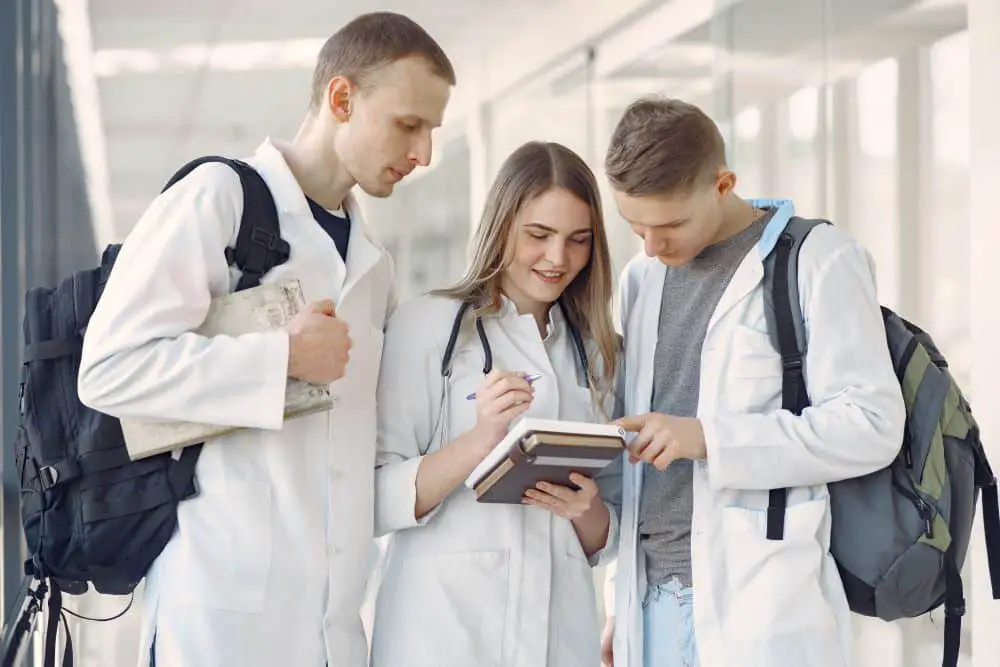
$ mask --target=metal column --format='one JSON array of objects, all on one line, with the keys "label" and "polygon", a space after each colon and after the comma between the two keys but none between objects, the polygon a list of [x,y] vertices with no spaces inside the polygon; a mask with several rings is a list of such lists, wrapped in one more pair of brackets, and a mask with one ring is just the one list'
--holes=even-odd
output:
[{"label": "metal column", "polygon": [[0,478],[0,620],[5,620],[23,576],[23,535],[20,516],[20,480],[14,466],[13,442],[18,422],[18,395],[21,363],[23,296],[29,286],[54,283],[60,277],[97,260],[88,202],[81,184],[85,181],[57,23],[57,10],[53,0],[0,0],[0,301]]},{"label": "metal column", "polygon": [[25,255],[21,230],[24,224],[24,193],[25,187],[23,102],[25,98],[24,53],[24,33],[26,0],[12,0],[0,4],[0,297],[2,304],[0,311],[0,437],[3,449],[0,458],[0,542],[2,546],[2,576],[0,582],[2,593],[4,621],[13,601],[22,574],[18,479],[14,471],[12,442],[16,429],[20,354],[18,342],[21,305],[20,288],[25,282]]}]

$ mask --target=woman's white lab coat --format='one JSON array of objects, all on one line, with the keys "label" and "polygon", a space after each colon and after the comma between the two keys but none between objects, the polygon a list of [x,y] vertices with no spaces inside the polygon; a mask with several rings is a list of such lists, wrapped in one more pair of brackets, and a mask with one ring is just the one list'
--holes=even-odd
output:
[{"label": "woman's white lab coat", "polygon": [[366,639],[358,616],[372,553],[373,474],[376,424],[375,396],[385,318],[392,307],[392,267],[388,254],[371,239],[352,200],[348,202],[351,228],[346,267],[329,235],[314,221],[300,187],[277,148],[266,140],[251,160],[271,189],[278,210],[282,235],[291,247],[290,261],[269,272],[263,282],[299,278],[308,301],[333,298],[338,316],[348,322],[353,345],[346,376],[330,386],[338,402],[332,411],[282,423],[288,354],[288,335],[277,332],[207,340],[190,332],[202,322],[211,298],[231,291],[238,274],[228,268],[223,249],[235,243],[243,202],[237,174],[223,164],[210,164],[199,167],[156,200],[130,234],[87,331],[79,380],[79,392],[84,403],[112,415],[228,424],[250,428],[205,444],[196,469],[199,495],[180,504],[177,530],[147,578],[148,603],[141,657],[147,659],[154,629],[159,665],[269,667],[276,665],[358,667],[368,664]]},{"label": "woman's white lab coat", "polygon": [[[799,260],[800,300],[807,327],[808,347],[804,365],[811,406],[799,418],[780,409],[781,361],[767,334],[762,286],[762,257],[770,251],[794,210],[788,201],[756,201],[757,206],[779,206],[755,251],[751,251],[738,269],[710,320],[702,353],[698,415],[703,423],[708,456],[694,467],[692,554],[695,633],[702,667],[844,667],[851,662],[849,609],[830,548],[830,506],[826,483],[871,472],[888,464],[898,452],[905,421],[900,388],[890,363],[869,257],[861,246],[833,226],[818,226],[803,244]],[[625,412],[632,415],[650,411],[652,369],[665,267],[656,258],[639,257],[626,268],[621,285],[622,320],[625,342]],[[623,499],[615,594],[616,632],[614,642],[616,667],[642,667],[642,599],[646,587],[643,557],[637,531],[643,467],[626,463],[623,473]],[[790,487],[784,541],[770,541],[764,536],[769,487]]]},{"label": "woman's white lab coat", "polygon": [[[582,667],[599,665],[599,636],[592,571],[570,521],[536,507],[476,503],[474,493],[463,485],[421,521],[415,519],[415,478],[422,456],[471,428],[476,422],[475,402],[466,398],[483,376],[484,355],[469,312],[454,352],[446,433],[435,427],[442,415],[443,381],[440,364],[459,302],[427,295],[400,306],[389,323],[378,393],[379,434],[376,479],[376,532],[390,533],[375,610],[372,655],[373,667]],[[542,373],[528,416],[583,421],[605,420],[594,408],[589,390],[578,384],[578,361],[560,309],[551,309],[549,337],[543,342],[532,315],[519,315],[507,299],[500,314],[483,318],[496,369]]]}]

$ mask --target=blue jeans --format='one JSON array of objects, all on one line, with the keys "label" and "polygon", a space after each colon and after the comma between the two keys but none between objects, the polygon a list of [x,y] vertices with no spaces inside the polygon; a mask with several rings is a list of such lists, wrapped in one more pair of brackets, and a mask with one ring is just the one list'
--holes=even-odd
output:
[{"label": "blue jeans", "polygon": [[643,667],[697,667],[699,663],[693,625],[693,589],[683,587],[679,580],[675,578],[665,584],[649,586],[643,603]]}]

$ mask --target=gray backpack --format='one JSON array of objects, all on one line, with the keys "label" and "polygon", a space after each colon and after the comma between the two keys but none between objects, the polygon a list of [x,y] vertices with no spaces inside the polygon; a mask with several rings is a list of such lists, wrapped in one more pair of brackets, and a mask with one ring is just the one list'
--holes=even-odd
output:
[{"label": "gray backpack", "polygon": [[[969,546],[976,505],[982,490],[985,535],[993,598],[1000,599],[1000,513],[996,481],[984,451],[970,407],[948,370],[948,365],[929,335],[884,306],[882,312],[893,366],[901,384],[906,410],[906,427],[899,454],[889,467],[864,476],[830,484],[832,522],[831,553],[837,563],[852,612],[889,621],[923,614],[945,605],[944,667],[957,665],[965,600],[960,572]],[[792,218],[765,262],[765,304],[771,338],[783,361],[783,408],[798,414],[809,405],[803,373],[806,344],[798,291],[797,258],[800,245],[813,228],[828,221]],[[782,539],[787,490],[771,490],[766,529],[768,539]]]}]

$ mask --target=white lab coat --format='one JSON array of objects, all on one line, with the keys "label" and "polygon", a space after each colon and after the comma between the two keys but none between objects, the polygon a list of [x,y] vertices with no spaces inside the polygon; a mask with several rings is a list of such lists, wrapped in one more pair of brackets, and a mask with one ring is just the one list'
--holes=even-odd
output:
[{"label": "white lab coat", "polygon": [[307,300],[334,299],[338,316],[348,322],[353,345],[346,376],[330,386],[339,403],[331,411],[282,423],[288,352],[288,335],[276,332],[209,340],[189,332],[201,323],[211,298],[232,290],[239,274],[227,266],[223,248],[235,243],[243,203],[238,175],[223,164],[204,164],[156,199],[128,237],[86,334],[79,381],[80,399],[93,408],[118,416],[214,422],[249,428],[205,444],[196,471],[200,494],[180,504],[176,532],[150,571],[141,660],[145,664],[154,629],[159,667],[232,665],[270,667],[275,665],[361,667],[367,664],[367,645],[359,615],[372,549],[373,474],[376,424],[375,396],[385,318],[393,307],[393,268],[387,252],[371,238],[352,199],[346,203],[352,222],[346,265],[328,234],[314,221],[302,191],[276,146],[265,140],[249,163],[256,167],[270,187],[278,209],[282,236],[291,246],[290,260],[267,274],[264,283],[293,277],[300,280]]},{"label": "white lab coat", "polygon": [[[905,418],[900,387],[890,364],[869,255],[860,245],[833,226],[818,226],[803,244],[799,260],[800,300],[807,326],[806,382],[813,405],[799,417],[781,410],[781,361],[768,336],[762,290],[763,260],[794,211],[790,201],[755,201],[756,206],[779,206],[758,245],[741,263],[709,322],[702,353],[698,416],[703,422],[708,456],[694,467],[692,554],[695,633],[702,667],[847,667],[851,657],[849,609],[835,563],[829,554],[830,506],[826,483],[871,472],[888,464],[899,450]],[[625,270],[621,285],[622,323],[625,341],[625,410],[628,415],[650,411],[654,356],[665,267],[655,258],[638,257]],[[644,558],[637,537],[643,467],[626,463],[623,475],[623,497],[615,595],[616,632],[614,642],[616,667],[642,667],[642,599],[646,587]],[[790,487],[784,541],[767,541],[765,534],[768,488]]]},{"label": "white lab coat", "polygon": [[[446,433],[439,429],[444,387],[440,364],[459,302],[429,295],[401,305],[389,323],[378,395],[379,429],[376,480],[376,532],[390,534],[375,610],[372,653],[373,667],[596,667],[599,663],[599,633],[592,571],[570,521],[536,507],[476,503],[474,493],[462,485],[431,513],[418,521],[414,517],[416,472],[423,456],[464,433],[476,423],[475,402],[466,398],[483,376],[484,356],[470,311],[454,352]],[[578,361],[560,309],[551,309],[549,337],[543,342],[532,315],[520,315],[507,299],[500,314],[483,318],[496,369],[541,373],[534,400],[525,416],[585,421],[606,419],[594,408],[589,390],[578,383]]]}]

